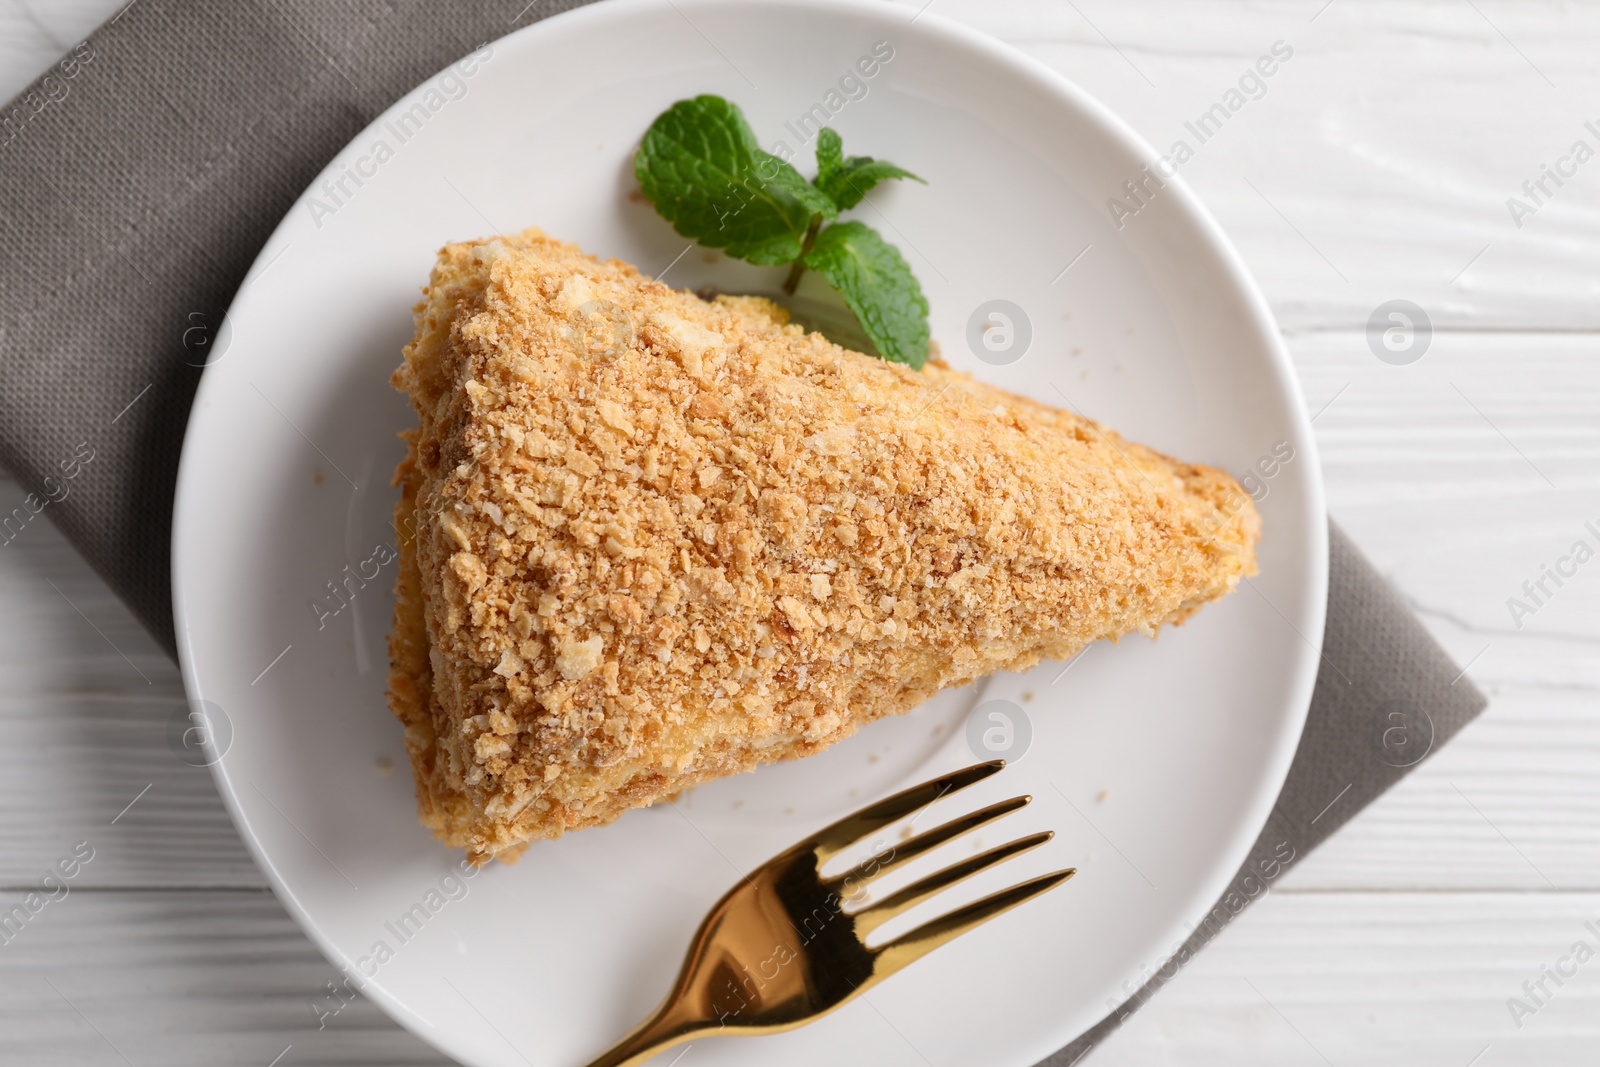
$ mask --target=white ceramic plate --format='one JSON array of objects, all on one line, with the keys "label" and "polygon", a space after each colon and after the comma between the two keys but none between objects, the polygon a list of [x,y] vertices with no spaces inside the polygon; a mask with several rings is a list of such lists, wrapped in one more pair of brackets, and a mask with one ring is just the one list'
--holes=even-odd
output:
[{"label": "white ceramic plate", "polygon": [[[354,140],[282,222],[236,300],[198,394],[183,456],[174,526],[174,591],[186,685],[232,724],[216,778],[241,833],[290,910],[333,962],[406,1026],[467,1064],[571,1067],[598,1053],[657,1004],[702,913],[741,873],[830,819],[894,789],[975,760],[963,724],[978,699],[1013,699],[1025,709],[1032,745],[1005,773],[942,805],[946,814],[1026,790],[1037,801],[964,850],[1050,826],[1059,839],[966,892],[966,898],[1063,864],[1081,867],[1076,880],[947,947],[820,1023],[780,1037],[700,1041],[693,1064],[1030,1065],[1097,1021],[1200,922],[1265,822],[1299,737],[1319,659],[1326,581],[1325,517],[1313,439],[1271,318],[1232,249],[1183,185],[1170,182],[1119,229],[1106,205],[1154,154],[1102,106],[1039,64],[951,21],[880,3],[611,0],[526,28],[418,89]],[[417,825],[399,730],[384,706],[392,472],[410,409],[386,382],[412,329],[410,309],[441,243],[533,225],[682,284],[770,290],[777,272],[708,259],[630,195],[632,150],[652,118],[674,100],[706,91],[740,102],[764,144],[802,145],[788,124],[821,105],[851,151],[889,158],[929,179],[881,189],[856,213],[903,249],[931,298],[933,331],[950,362],[1053,405],[1064,402],[1158,449],[1244,474],[1283,441],[1295,454],[1264,486],[1261,577],[1176,631],[1092,647],[1080,660],[944,696],[900,720],[877,724],[825,754],[696,790],[688,799],[531,849],[521,863],[458,879],[456,860]],[[1032,325],[1028,352],[1006,367],[980,363],[965,341],[971,314],[993,298],[1018,304]],[[857,69],[878,50],[872,78]]]}]

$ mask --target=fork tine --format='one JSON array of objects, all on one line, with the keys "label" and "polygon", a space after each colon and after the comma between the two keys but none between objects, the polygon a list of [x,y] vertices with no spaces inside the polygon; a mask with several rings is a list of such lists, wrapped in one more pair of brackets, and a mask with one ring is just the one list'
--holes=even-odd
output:
[{"label": "fork tine", "polygon": [[889,976],[937,948],[976,928],[989,920],[1046,892],[1071,878],[1077,872],[1075,867],[1042,876],[990,895],[919,927],[877,950],[875,975],[881,978]]},{"label": "fork tine", "polygon": [[990,849],[938,871],[887,897],[882,901],[854,914],[857,936],[864,938],[881,925],[948,888],[999,863],[1044,844],[1054,837],[1054,831],[1043,831]]},{"label": "fork tine", "polygon": [[931,829],[872,857],[838,877],[824,880],[831,887],[839,887],[845,890],[842,894],[847,900],[859,890],[879,878],[896,870],[927,852],[1025,806],[1031,802],[1031,796],[1024,795],[994,804]]},{"label": "fork tine", "polygon": [[957,792],[1000,771],[1005,765],[1005,760],[994,760],[965,768],[890,796],[823,829],[801,847],[815,849],[819,867],[841,851],[870,834],[930,804],[944,796]]}]

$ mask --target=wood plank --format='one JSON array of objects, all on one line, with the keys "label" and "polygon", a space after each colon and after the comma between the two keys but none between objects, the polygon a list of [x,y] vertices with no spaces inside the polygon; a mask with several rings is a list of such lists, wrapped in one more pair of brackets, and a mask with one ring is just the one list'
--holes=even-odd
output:
[{"label": "wood plank", "polygon": [[281,1055],[284,1067],[320,1064],[444,1064],[449,1062],[396,1024],[364,998],[339,1010],[320,1031],[315,1006],[338,975],[305,938],[270,893],[259,891],[122,892],[76,889],[44,907],[0,950],[0,1062],[96,1065],[165,1064],[171,1067],[222,1063],[268,1065]]},{"label": "wood plank", "polygon": [[1359,333],[1328,332],[1290,336],[1289,344],[1311,411],[1325,409],[1315,423],[1331,513],[1419,612],[1435,634],[1463,664],[1483,653],[1470,672],[1479,682],[1594,688],[1600,685],[1600,613],[1594,610],[1600,591],[1600,566],[1584,565],[1559,588],[1549,581],[1535,614],[1514,619],[1507,605],[1513,596],[1533,606],[1522,584],[1537,580],[1581,539],[1600,550],[1600,506],[1600,338],[1584,334],[1452,333],[1440,335],[1420,362],[1402,368],[1376,360]]},{"label": "wood plank", "polygon": [[[78,841],[90,841],[98,855],[81,876],[85,885],[158,886],[265,886],[265,881],[240,842],[207,770],[182,763],[167,744],[168,719],[187,711],[178,670],[90,568],[41,515],[0,551],[0,677],[0,726],[9,742],[0,748],[0,887],[29,885]],[[0,483],[0,506],[8,510],[22,491],[10,481]]]},{"label": "wood plank", "polygon": [[1094,1067],[1227,1064],[1231,1067],[1325,1067],[1330,1064],[1462,1067],[1475,1062],[1485,1067],[1591,1063],[1600,1032],[1600,963],[1591,958],[1561,988],[1546,980],[1551,996],[1518,1028],[1506,1001],[1525,998],[1522,984],[1540,980],[1542,967],[1556,967],[1579,940],[1600,951],[1600,936],[1584,924],[1600,924],[1600,896],[1590,893],[1298,894],[1279,891],[1252,907],[1114,1036],[1084,1061]]}]

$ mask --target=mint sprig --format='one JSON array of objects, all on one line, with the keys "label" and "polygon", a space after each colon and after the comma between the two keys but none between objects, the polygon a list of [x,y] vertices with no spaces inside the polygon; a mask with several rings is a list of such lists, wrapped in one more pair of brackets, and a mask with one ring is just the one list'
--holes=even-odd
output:
[{"label": "mint sprig", "polygon": [[818,176],[809,183],[787,162],[761,148],[738,106],[720,97],[704,95],[675,103],[652,123],[635,155],[635,174],[646,197],[680,235],[754,264],[791,267],[782,288],[792,295],[804,269],[810,267],[839,292],[882,358],[920,369],[928,358],[928,304],[914,275],[897,249],[860,221],[835,222],[840,211],[855,207],[878,182],[900,178],[923,179],[890,163],[863,156],[843,157],[840,135],[829,127],[820,131],[817,147]]}]

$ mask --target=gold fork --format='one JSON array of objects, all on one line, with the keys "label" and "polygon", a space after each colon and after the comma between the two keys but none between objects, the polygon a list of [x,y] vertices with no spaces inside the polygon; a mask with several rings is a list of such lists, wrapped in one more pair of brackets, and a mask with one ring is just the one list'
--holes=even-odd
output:
[{"label": "gold fork", "polygon": [[867,885],[935,848],[1029,804],[1031,796],[1013,797],[950,821],[880,852],[836,877],[819,874],[828,861],[879,830],[1003,769],[1003,759],[969,767],[897,793],[833,824],[761,865],[718,901],[697,932],[672,991],[653,1015],[588,1067],[632,1067],[671,1046],[712,1033],[738,1035],[772,1033],[796,1028],[837,1008],[938,947],[1071,878],[1076,868],[1046,874],[975,901],[875,948],[864,943],[871,931],[943,890],[1052,839],[1053,831],[1035,833],[960,861],[874,903],[846,912]]}]

